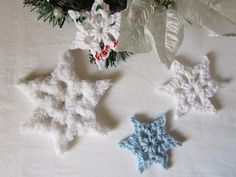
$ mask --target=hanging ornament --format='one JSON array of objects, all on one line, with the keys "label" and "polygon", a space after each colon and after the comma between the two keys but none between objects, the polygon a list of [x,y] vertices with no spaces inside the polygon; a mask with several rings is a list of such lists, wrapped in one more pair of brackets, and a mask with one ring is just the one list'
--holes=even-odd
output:
[{"label": "hanging ornament", "polygon": [[53,13],[56,18],[60,18],[59,19],[64,17],[63,9],[60,7],[56,7],[55,9],[54,7]]},{"label": "hanging ornament", "polygon": [[39,13],[38,19],[51,22],[54,26],[59,25],[61,28],[69,16],[73,19],[77,29],[77,34],[71,48],[80,48],[90,51],[90,62],[98,64],[99,69],[110,66],[116,65],[119,60],[125,60],[130,54],[137,53],[145,53],[154,50],[158,59],[169,68],[174,60],[177,52],[182,43],[184,35],[184,23],[187,22],[193,26],[201,29],[207,33],[209,37],[236,37],[236,0],[219,0],[215,1],[211,0],[124,0],[71,0],[24,0],[24,6],[30,6]]},{"label": "hanging ornament", "polygon": [[70,16],[73,20],[76,26],[77,30],[75,40],[71,43],[70,49],[76,49],[78,48],[88,50],[90,51],[99,69],[102,70],[106,66],[106,62],[109,57],[113,57],[112,60],[116,60],[115,56],[111,56],[111,53],[116,51],[118,44],[118,40],[120,32],[121,14],[118,12],[111,14],[110,10],[108,5],[101,0],[95,0],[95,1],[91,9],[91,11],[81,12],[70,10],[68,12]]}]

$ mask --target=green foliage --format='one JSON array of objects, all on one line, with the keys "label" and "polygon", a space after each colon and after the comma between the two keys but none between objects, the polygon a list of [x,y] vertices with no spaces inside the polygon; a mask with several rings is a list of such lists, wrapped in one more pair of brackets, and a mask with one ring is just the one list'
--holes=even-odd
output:
[{"label": "green foliage", "polygon": [[174,7],[175,5],[175,0],[155,0],[158,4],[167,8],[171,7],[169,6]]},{"label": "green foliage", "polygon": [[[29,6],[31,7],[31,11],[35,11],[39,14],[38,16],[38,20],[43,19],[44,21],[48,21],[54,26],[59,25],[61,28],[66,20],[68,19],[68,10],[78,10],[76,11],[83,10],[90,10],[91,7],[93,3],[93,0],[24,0],[24,6]],[[58,17],[55,16],[53,12],[55,8],[59,8],[61,10],[62,16]]]},{"label": "green foliage", "polygon": [[127,0],[105,0],[103,1],[107,4],[109,4],[110,9],[111,13],[119,12],[125,9],[126,9],[127,4]]},{"label": "green foliage", "polygon": [[[112,67],[116,66],[114,67],[116,67],[117,64],[120,60],[125,61],[126,61],[126,59],[130,56],[134,54],[130,52],[118,52],[111,50],[110,54],[109,52],[109,56],[106,60],[106,64],[105,67],[107,68],[111,66]],[[95,60],[96,60],[91,53],[89,56],[90,59],[90,63],[96,64]]]},{"label": "green foliage", "polygon": [[[69,16],[68,14],[68,10],[72,10],[81,11],[81,10],[90,11],[93,3],[94,3],[94,0],[24,0],[23,4],[25,5],[23,6],[27,6],[31,7],[31,11],[36,11],[38,14],[38,20],[43,19],[44,21],[48,21],[53,27],[58,25],[58,26],[62,27],[65,21],[68,20]],[[120,11],[126,8],[126,6],[127,0],[103,0],[110,5],[111,11],[113,13],[117,11]],[[60,9],[62,15],[60,16],[55,16],[54,11],[54,9]]]}]

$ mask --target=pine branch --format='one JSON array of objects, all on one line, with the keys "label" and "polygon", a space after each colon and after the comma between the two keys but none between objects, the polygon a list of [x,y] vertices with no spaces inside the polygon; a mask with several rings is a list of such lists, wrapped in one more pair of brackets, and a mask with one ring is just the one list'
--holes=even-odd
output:
[{"label": "pine branch", "polygon": [[[93,3],[94,3],[94,0],[24,0],[23,5],[24,3],[24,7],[27,6],[31,8],[31,11],[35,11],[39,14],[38,16],[38,20],[43,19],[43,21],[47,21],[54,26],[58,25],[58,26],[62,27],[65,21],[67,21],[69,17],[68,12],[68,10],[82,11],[82,10],[86,11],[90,11]],[[106,3],[109,4],[112,13],[123,10],[127,7],[126,6],[127,0],[105,0]]]},{"label": "pine branch", "polygon": [[163,6],[167,9],[170,7],[174,7],[175,5],[175,0],[155,0],[155,4],[156,3],[161,6]]}]

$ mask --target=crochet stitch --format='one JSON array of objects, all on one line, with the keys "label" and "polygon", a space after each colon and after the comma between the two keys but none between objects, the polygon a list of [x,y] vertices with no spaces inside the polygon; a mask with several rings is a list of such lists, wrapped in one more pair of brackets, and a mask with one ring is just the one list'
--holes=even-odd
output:
[{"label": "crochet stitch", "polygon": [[36,131],[50,135],[54,142],[55,149],[58,154],[62,154],[67,150],[69,145],[77,136],[81,136],[85,134],[93,135],[97,135],[97,133],[105,133],[104,128],[96,121],[95,107],[99,101],[100,98],[109,87],[111,82],[108,80],[100,80],[95,83],[79,79],[74,66],[74,60],[68,51],[67,51],[61,59],[58,65],[51,74],[46,76],[37,78],[33,80],[20,82],[19,87],[31,97],[35,106],[32,117],[22,128],[23,131]]},{"label": "crochet stitch", "polygon": [[136,155],[138,162],[138,169],[140,173],[141,173],[149,167],[153,162],[161,164],[163,168],[167,169],[168,153],[169,149],[173,148],[171,147],[176,147],[181,146],[181,143],[175,140],[174,138],[167,134],[166,129],[166,115],[164,114],[157,119],[150,123],[142,123],[137,120],[134,118],[130,119],[133,124],[135,130],[134,134],[133,134],[127,138],[128,139],[123,140],[119,143],[120,147],[128,149]]},{"label": "crochet stitch", "polygon": [[177,101],[177,105],[175,118],[182,116],[192,109],[196,111],[204,112],[208,112],[215,113],[216,111],[215,107],[211,103],[209,99],[215,95],[218,89],[223,85],[213,80],[210,75],[209,66],[209,60],[207,56],[204,56],[201,63],[193,67],[193,68],[185,66],[181,64],[178,61],[174,60],[170,69],[173,74],[173,79],[159,89],[159,91],[167,93],[175,97]]},{"label": "crochet stitch", "polygon": [[96,60],[95,61],[99,68],[99,69],[103,69],[106,63],[106,60],[109,56],[110,50],[116,50],[118,43],[118,39],[120,32],[121,16],[119,12],[113,13],[115,14],[110,14],[110,10],[108,5],[101,0],[95,0],[90,12],[86,11],[84,12],[79,12],[71,10],[67,11],[73,20],[76,26],[77,30],[75,39],[69,49],[74,49],[79,48],[87,50],[90,50],[91,53]]}]

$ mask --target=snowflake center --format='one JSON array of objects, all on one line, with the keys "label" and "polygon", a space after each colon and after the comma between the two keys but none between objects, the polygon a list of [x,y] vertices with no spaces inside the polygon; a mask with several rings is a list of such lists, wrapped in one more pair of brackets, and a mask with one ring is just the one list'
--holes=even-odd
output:
[{"label": "snowflake center", "polygon": [[100,27],[98,31],[99,31],[99,33],[103,34],[104,32],[104,28],[102,27]]},{"label": "snowflake center", "polygon": [[64,91],[67,89],[67,83],[61,80],[59,80],[58,83],[59,88]]},{"label": "snowflake center", "polygon": [[81,100],[83,96],[82,94],[78,94],[77,96],[76,94],[76,99],[79,100]]},{"label": "snowflake center", "polygon": [[103,15],[100,14],[96,15],[96,19],[99,24],[101,24],[102,20],[102,16]]},{"label": "snowflake center", "polygon": [[146,144],[148,148],[152,148],[155,144],[151,141],[148,141]]},{"label": "snowflake center", "polygon": [[190,85],[190,92],[196,92],[195,87],[194,85]]}]

